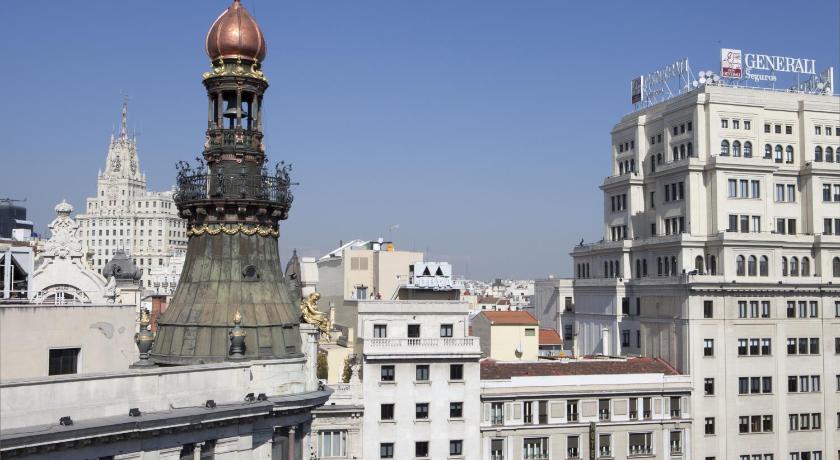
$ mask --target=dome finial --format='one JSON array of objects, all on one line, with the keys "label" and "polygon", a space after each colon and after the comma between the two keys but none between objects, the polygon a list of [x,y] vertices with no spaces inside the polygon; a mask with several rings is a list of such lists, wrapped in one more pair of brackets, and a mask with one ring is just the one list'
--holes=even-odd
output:
[{"label": "dome finial", "polygon": [[231,6],[222,13],[211,26],[206,37],[206,51],[211,60],[215,62],[220,59],[239,59],[258,62],[263,60],[266,54],[266,44],[260,27],[239,0],[233,0]]}]

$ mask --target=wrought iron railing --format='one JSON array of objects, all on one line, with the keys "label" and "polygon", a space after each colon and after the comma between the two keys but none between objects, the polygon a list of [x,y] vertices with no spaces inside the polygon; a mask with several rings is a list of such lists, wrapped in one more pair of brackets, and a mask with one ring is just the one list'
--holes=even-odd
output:
[{"label": "wrought iron railing", "polygon": [[178,189],[174,198],[177,203],[196,200],[213,198],[252,199],[276,202],[285,207],[290,207],[294,197],[290,189],[291,183],[278,177],[266,175],[228,174],[196,174],[192,175],[180,175],[178,179]]}]

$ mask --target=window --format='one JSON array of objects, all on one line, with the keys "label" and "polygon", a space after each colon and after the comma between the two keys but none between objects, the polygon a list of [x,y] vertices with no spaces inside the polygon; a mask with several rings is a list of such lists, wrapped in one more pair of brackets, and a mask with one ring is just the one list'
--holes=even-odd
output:
[{"label": "window", "polygon": [[567,422],[576,422],[578,419],[578,400],[568,400],[567,403]]},{"label": "window", "polygon": [[567,436],[567,452],[566,459],[575,459],[580,458],[579,443],[579,436]]},{"label": "window", "polygon": [[792,126],[790,125],[786,125],[785,128],[785,134],[792,134]]},{"label": "window", "polygon": [[765,144],[764,158],[767,159],[771,159],[772,157],[772,146],[769,144]]},{"label": "window", "polygon": [[630,455],[653,454],[652,441],[652,433],[648,432],[644,433],[632,433],[628,433],[628,440]]},{"label": "window", "polygon": [[794,161],[794,151],[793,146],[789,145],[785,148],[786,162],[787,163],[793,163]]},{"label": "window", "polygon": [[449,448],[449,452],[450,456],[459,456],[463,454],[463,440],[450,440]]},{"label": "window", "polygon": [[709,396],[714,395],[715,393],[714,382],[714,378],[704,378],[704,395]]},{"label": "window", "polygon": [[386,338],[387,336],[387,325],[381,324],[375,324],[373,330],[374,334],[374,338]]},{"label": "window", "polygon": [[815,149],[814,160],[817,162],[822,162],[823,160],[823,152],[822,147],[818,146]]},{"label": "window", "polygon": [[440,336],[444,338],[449,338],[453,337],[453,325],[451,324],[442,324],[440,328]]},{"label": "window", "polygon": [[775,126],[774,124],[774,133],[779,134],[781,134],[781,126],[780,124],[776,124]]},{"label": "window", "polygon": [[771,133],[771,125],[769,124],[764,124],[764,132],[767,133]]},{"label": "window", "polygon": [[705,434],[710,435],[714,435],[715,433],[715,418],[713,417],[709,417],[705,418]]},{"label": "window", "polygon": [[771,354],[771,338],[739,338],[737,341],[737,352],[738,356],[767,356]]},{"label": "window", "polygon": [[621,333],[621,339],[622,347],[629,347],[630,345],[630,331],[626,329],[623,329]]},{"label": "window", "polygon": [[422,382],[429,381],[429,377],[430,371],[429,365],[416,365],[416,376],[415,381]]},{"label": "window", "polygon": [[704,356],[705,356],[709,357],[714,356],[714,340],[712,339],[704,339],[703,352]]},{"label": "window", "polygon": [[420,420],[424,420],[429,418],[429,403],[416,403],[415,412],[415,419]]},{"label": "window", "polygon": [[429,455],[429,441],[416,441],[415,444],[415,458],[427,458]]},{"label": "window", "polygon": [[420,336],[420,325],[418,324],[409,324],[407,327],[407,337],[410,338],[419,338]]},{"label": "window", "polygon": [[612,434],[599,434],[598,439],[598,457],[612,457],[612,448],[611,450],[612,442]]},{"label": "window", "polygon": [[395,365],[381,365],[381,379],[379,379],[383,382],[391,382],[395,381]]},{"label": "window", "polygon": [[463,418],[463,402],[450,402],[449,417],[454,419]]},{"label": "window", "polygon": [[720,150],[720,155],[723,156],[728,156],[730,151],[730,145],[728,141],[724,139],[721,143]]},{"label": "window", "polygon": [[504,406],[502,402],[492,402],[491,405],[491,424],[495,426],[496,425],[502,425],[504,418],[503,419],[504,413]]},{"label": "window", "polygon": [[604,421],[610,420],[610,399],[599,399],[598,404],[599,416],[599,420]]},{"label": "window", "polygon": [[548,459],[548,437],[540,437],[538,438],[524,438],[523,443],[523,459],[527,460],[536,459],[542,460],[544,459]]},{"label": "window", "polygon": [[385,421],[394,419],[394,404],[380,404],[380,420]]},{"label": "window", "polygon": [[744,130],[751,130],[751,121],[749,120],[743,120]]},{"label": "window", "polygon": [[80,348],[63,348],[59,349],[49,349],[49,375],[57,375],[74,374],[78,373],[78,357],[80,352]]},{"label": "window", "polygon": [[704,303],[704,318],[712,318],[713,316],[713,301],[711,300],[705,300]]},{"label": "window", "polygon": [[781,145],[776,145],[774,149],[775,157],[774,161],[777,163],[782,163],[783,161],[783,149]]},{"label": "window", "polygon": [[728,128],[729,126],[729,120],[727,119],[721,119],[721,128]]},{"label": "window", "polygon": [[455,381],[459,381],[463,380],[463,364],[450,364],[450,373],[449,380]]},{"label": "window", "polygon": [[318,452],[321,458],[338,457],[342,457],[346,456],[346,442],[347,432],[343,430],[339,431],[322,431],[318,432]]},{"label": "window", "polygon": [[505,442],[504,438],[495,438],[491,440],[490,449],[490,460],[504,460],[505,456]]},{"label": "window", "polygon": [[735,140],[732,144],[732,156],[736,157],[740,157],[741,155],[741,145],[740,141]]}]

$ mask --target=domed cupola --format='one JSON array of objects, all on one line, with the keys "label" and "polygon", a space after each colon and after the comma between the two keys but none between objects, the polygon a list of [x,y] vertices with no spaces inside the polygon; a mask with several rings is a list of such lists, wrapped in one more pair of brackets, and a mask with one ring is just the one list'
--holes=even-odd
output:
[{"label": "domed cupola", "polygon": [[232,5],[217,18],[208,31],[205,44],[207,53],[212,62],[221,59],[237,59],[260,62],[266,57],[266,44],[261,29],[253,18],[241,4],[240,0],[234,0]]}]

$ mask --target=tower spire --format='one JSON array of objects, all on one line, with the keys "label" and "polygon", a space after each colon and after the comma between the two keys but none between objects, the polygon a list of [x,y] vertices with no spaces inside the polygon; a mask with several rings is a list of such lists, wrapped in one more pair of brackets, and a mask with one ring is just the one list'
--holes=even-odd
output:
[{"label": "tower spire", "polygon": [[127,133],[127,108],[128,100],[126,96],[123,101],[121,119],[120,138],[124,140],[127,139],[128,134]]}]

